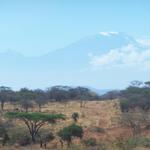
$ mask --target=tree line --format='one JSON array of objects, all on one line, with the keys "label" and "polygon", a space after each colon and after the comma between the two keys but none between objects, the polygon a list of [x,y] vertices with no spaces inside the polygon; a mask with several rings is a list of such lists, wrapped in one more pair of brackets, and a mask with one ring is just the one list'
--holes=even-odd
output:
[{"label": "tree line", "polygon": [[105,94],[100,96],[100,99],[103,100],[119,99],[120,101],[121,110],[124,112],[127,112],[131,110],[138,109],[136,108],[143,110],[143,111],[147,111],[150,110],[150,81],[144,82],[139,81],[135,80],[136,81],[132,81],[129,86],[125,89],[121,90],[116,90],[110,91]]},{"label": "tree line", "polygon": [[133,110],[137,108],[142,110],[145,111],[149,111],[150,109],[150,81],[144,82],[144,83],[140,81],[135,81],[131,82],[130,86],[124,90],[123,89],[120,93],[121,101],[120,105],[121,103],[121,109],[124,113],[124,111],[129,112],[127,111]]},{"label": "tree line", "polygon": [[49,102],[66,102],[72,100],[77,100],[81,102],[81,108],[83,104],[83,101],[90,100],[94,100],[99,99],[99,96],[95,93],[89,89],[84,87],[77,87],[73,88],[68,86],[54,86],[45,90],[37,89],[33,90],[26,88],[22,88],[18,91],[15,91],[13,90],[9,87],[1,86],[0,89],[0,101],[1,109],[3,112],[5,104],[5,103],[9,102],[13,104],[20,104],[21,108],[27,112],[28,112],[28,109],[33,107],[33,103],[36,103],[38,106],[40,112],[41,110],[42,105],[43,105]]}]

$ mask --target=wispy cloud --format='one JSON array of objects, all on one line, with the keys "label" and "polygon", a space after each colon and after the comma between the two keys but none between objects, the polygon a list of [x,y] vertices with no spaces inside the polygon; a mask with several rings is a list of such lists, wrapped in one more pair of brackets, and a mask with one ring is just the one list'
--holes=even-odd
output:
[{"label": "wispy cloud", "polygon": [[137,42],[143,46],[150,46],[150,39],[148,38],[140,38],[142,39],[137,39]]},{"label": "wispy cloud", "polygon": [[142,51],[137,47],[131,44],[124,47],[116,49],[113,49],[106,53],[105,54],[96,56],[97,55],[90,55],[90,64],[91,64],[93,68],[98,69],[110,69],[114,68],[133,67],[141,70],[146,69],[150,69],[150,49],[146,49]]},{"label": "wispy cloud", "polygon": [[106,36],[110,36],[118,34],[118,32],[115,32],[112,31],[108,32],[100,32],[100,35]]}]

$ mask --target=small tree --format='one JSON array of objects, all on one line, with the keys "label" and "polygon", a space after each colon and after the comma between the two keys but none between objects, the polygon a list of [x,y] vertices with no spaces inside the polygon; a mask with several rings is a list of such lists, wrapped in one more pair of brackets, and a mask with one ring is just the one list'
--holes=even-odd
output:
[{"label": "small tree", "polygon": [[29,108],[33,108],[33,101],[35,96],[34,95],[33,91],[26,88],[22,88],[17,94],[18,94],[18,99],[20,99],[19,104],[20,102],[21,107],[25,109],[25,110],[27,113]]},{"label": "small tree", "polygon": [[29,100],[22,100],[20,101],[21,107],[26,111],[24,112],[28,112],[29,108],[31,108],[29,109],[33,108],[33,102]]},{"label": "small tree", "polygon": [[37,104],[39,108],[39,112],[41,112],[42,105],[46,104],[48,101],[47,101],[45,92],[42,90],[38,89],[34,91],[34,97],[35,101]]},{"label": "small tree", "polygon": [[82,127],[75,124],[73,124],[69,126],[62,129],[58,132],[58,135],[62,140],[67,142],[68,147],[69,147],[72,141],[73,136],[74,137],[77,137],[82,138],[83,136],[83,131]]},{"label": "small tree", "polygon": [[4,104],[9,101],[11,100],[11,98],[13,91],[12,92],[11,88],[3,86],[1,86],[0,89],[0,95],[1,109],[3,112],[4,108]]},{"label": "small tree", "polygon": [[79,114],[76,112],[75,111],[72,115],[72,119],[73,119],[75,123],[77,122],[79,118]]},{"label": "small tree", "polygon": [[47,129],[42,129],[44,130],[40,130],[40,132],[38,134],[40,145],[41,149],[44,145],[45,150],[47,146],[47,142],[52,142],[50,141],[54,140],[55,137],[54,137],[53,133],[48,131]]},{"label": "small tree", "polygon": [[0,120],[0,138],[2,138],[2,146],[6,146],[4,145],[8,142],[9,138],[8,132],[9,128],[13,127],[12,126],[12,124],[10,122],[6,121],[4,121]]},{"label": "small tree", "polygon": [[140,87],[143,83],[143,82],[136,80],[132,81],[131,80],[130,86],[135,87]]},{"label": "small tree", "polygon": [[38,113],[40,112],[36,113],[32,113],[18,112],[8,112],[6,113],[6,117],[7,117],[11,119],[18,119],[24,122],[28,129],[32,139],[32,142],[35,142],[36,141],[36,137],[38,133],[40,128],[42,127],[47,123],[52,123],[50,124],[56,123],[56,120],[61,119],[65,119],[65,116],[62,114],[50,114]]},{"label": "small tree", "polygon": [[136,113],[124,112],[126,113],[122,113],[121,120],[121,124],[124,126],[128,127],[132,129],[132,133],[134,137],[138,137],[141,133],[141,126],[145,125],[146,121],[146,117],[143,113],[139,113],[135,112]]}]

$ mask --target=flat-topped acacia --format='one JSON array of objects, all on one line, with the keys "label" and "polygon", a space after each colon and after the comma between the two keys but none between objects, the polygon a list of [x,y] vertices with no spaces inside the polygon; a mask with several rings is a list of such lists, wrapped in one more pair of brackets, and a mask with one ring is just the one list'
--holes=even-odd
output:
[{"label": "flat-topped acacia", "polygon": [[49,114],[37,112],[31,112],[33,113],[29,112],[8,112],[4,115],[8,118],[13,119],[18,119],[24,122],[28,129],[31,136],[33,142],[35,142],[36,135],[37,135],[40,128],[47,123],[56,123],[56,120],[63,120],[65,119],[65,115],[61,114]]},{"label": "flat-topped acacia", "polygon": [[14,119],[27,119],[33,121],[52,121],[58,119],[65,119],[65,115],[61,114],[49,114],[37,112],[31,112],[33,113],[29,112],[7,112],[5,115],[6,117]]}]

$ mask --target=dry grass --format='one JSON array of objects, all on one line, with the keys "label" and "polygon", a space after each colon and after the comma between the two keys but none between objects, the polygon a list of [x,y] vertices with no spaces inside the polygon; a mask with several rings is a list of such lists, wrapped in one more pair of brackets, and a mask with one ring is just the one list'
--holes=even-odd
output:
[{"label": "dry grass", "polygon": [[[127,128],[123,128],[119,127],[119,120],[121,112],[119,102],[118,100],[110,100],[106,101],[87,101],[85,107],[80,108],[80,104],[81,103],[72,101],[67,103],[57,103],[55,102],[47,104],[42,107],[42,112],[51,113],[61,113],[66,115],[67,119],[64,121],[60,123],[58,121],[57,125],[51,126],[48,127],[52,129],[55,134],[59,129],[72,123],[71,115],[75,112],[78,112],[80,116],[79,119],[78,124],[79,124],[84,127],[84,138],[91,137],[93,137],[97,139],[97,141],[108,143],[123,135],[123,136],[127,136],[127,137],[131,135],[131,131]],[[0,150],[43,150],[39,148],[39,145],[30,146],[26,147],[20,147],[16,146],[10,147],[3,147],[5,148],[0,147]],[[103,128],[107,131],[104,133],[97,133],[90,130],[90,129],[96,127]],[[59,145],[58,147],[61,147],[60,146],[58,142],[54,141],[54,143],[49,144],[50,150],[54,150],[56,145]],[[6,104],[6,109],[8,110],[12,110],[15,108],[19,108],[19,106],[13,106],[10,104]],[[31,110],[34,111],[38,111],[36,104],[35,107]],[[139,148],[135,150],[146,150],[148,149],[144,149]],[[75,141],[74,142],[74,143],[79,144],[79,140]]]}]

